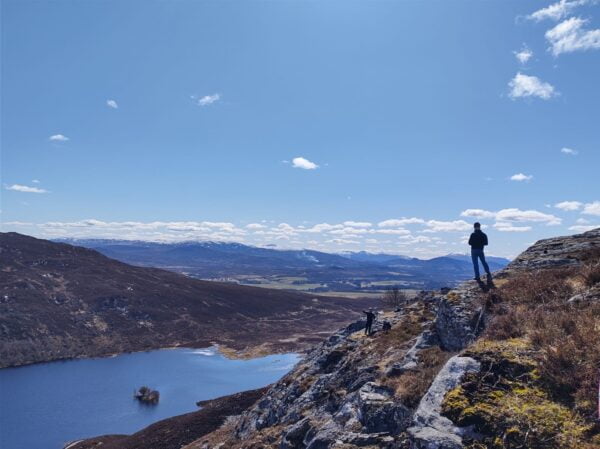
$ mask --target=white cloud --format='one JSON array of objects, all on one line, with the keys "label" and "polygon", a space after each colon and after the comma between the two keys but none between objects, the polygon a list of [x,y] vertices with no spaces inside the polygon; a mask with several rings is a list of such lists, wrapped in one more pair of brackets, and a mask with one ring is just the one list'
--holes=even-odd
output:
[{"label": "white cloud", "polygon": [[118,105],[116,101],[111,99],[110,99],[106,101],[106,105],[111,108],[116,109],[118,109]]},{"label": "white cloud", "polygon": [[348,239],[336,238],[335,239],[327,240],[326,243],[333,243],[338,245],[351,244],[359,244],[360,242],[361,241],[352,240]]},{"label": "white cloud", "polygon": [[31,182],[37,184],[41,182],[37,179],[33,179]]},{"label": "white cloud", "polygon": [[579,232],[586,232],[599,227],[598,225],[575,225],[568,228],[569,230]]},{"label": "white cloud", "polygon": [[379,229],[375,230],[372,230],[371,233],[389,235],[409,235],[412,233],[408,230],[404,229]]},{"label": "white cloud", "polygon": [[536,11],[528,16],[528,18],[536,21],[540,21],[548,19],[557,21],[569,15],[574,9],[583,4],[587,3],[587,0],[577,0],[571,1],[565,0],[561,0],[546,7]]},{"label": "white cloud", "polygon": [[263,229],[267,227],[266,226],[258,223],[251,223],[247,225],[246,224],[246,228],[253,230]]},{"label": "white cloud", "polygon": [[328,223],[322,223],[315,225],[312,227],[304,230],[304,232],[311,233],[317,233],[328,232],[332,230],[339,229],[343,228],[345,226],[341,225],[332,225]]},{"label": "white cloud", "polygon": [[56,135],[51,135],[49,138],[50,141],[57,142],[65,142],[71,139],[61,134],[54,134]]},{"label": "white cloud", "polygon": [[369,232],[370,231],[364,228],[348,227],[344,227],[344,228],[331,231],[330,230],[330,234],[335,235],[351,235],[355,236],[360,234],[364,234]]},{"label": "white cloud", "polygon": [[544,222],[550,225],[557,225],[561,223],[561,219],[553,215],[544,213],[534,210],[521,210],[517,208],[509,208],[500,210],[496,214],[496,220],[500,222]]},{"label": "white cloud", "polygon": [[518,61],[522,64],[526,64],[533,55],[533,53],[527,46],[523,46],[521,50],[517,52],[513,52]]},{"label": "white cloud", "polygon": [[577,224],[590,224],[590,221],[586,219],[582,218],[578,218],[576,221]]},{"label": "white cloud", "polygon": [[550,50],[554,56],[575,51],[582,51],[594,49],[600,49],[600,29],[585,30],[582,26],[588,21],[577,17],[571,17],[552,28],[545,33],[545,37],[550,44]]},{"label": "white cloud", "polygon": [[478,218],[493,218],[498,222],[494,226],[498,228],[511,226],[511,222],[544,222],[548,224],[555,225],[561,223],[561,219],[551,214],[547,214],[534,210],[521,210],[517,208],[507,208],[496,212],[480,209],[468,209],[462,212],[460,216]]},{"label": "white cloud", "polygon": [[502,222],[498,222],[494,224],[494,226],[498,231],[505,232],[526,232],[531,230],[533,228],[530,226],[515,226],[510,223]]},{"label": "white cloud", "polygon": [[204,96],[198,99],[197,100],[197,104],[200,106],[207,106],[212,104],[220,100],[221,97],[219,93],[214,93],[216,94],[208,95]]},{"label": "white cloud", "polygon": [[17,184],[13,184],[13,185],[4,187],[6,190],[10,190],[22,192],[27,193],[48,193],[45,189]]},{"label": "white cloud", "polygon": [[378,225],[380,227],[400,227],[404,226],[408,224],[422,224],[426,221],[420,218],[412,217],[413,218],[390,219],[379,222]]},{"label": "white cloud", "polygon": [[307,170],[313,170],[318,168],[319,166],[313,162],[303,157],[296,157],[292,159],[292,164],[294,168],[299,168]]},{"label": "white cloud", "polygon": [[577,150],[565,147],[563,147],[560,151],[565,154],[569,155],[573,155],[573,156],[578,154],[578,152]]},{"label": "white cloud", "polygon": [[600,216],[600,201],[595,201],[591,203],[586,203],[583,209],[582,213],[584,214],[591,215]]},{"label": "white cloud", "polygon": [[533,175],[526,175],[522,173],[519,173],[512,175],[510,178],[511,181],[519,181],[517,182],[526,181],[531,181],[529,180],[533,179]]},{"label": "white cloud", "polygon": [[479,209],[467,209],[462,212],[461,213],[460,215],[464,217],[485,218],[494,218],[496,214],[495,212]]},{"label": "white cloud", "polygon": [[465,231],[470,230],[473,226],[463,220],[447,221],[429,220],[425,223],[428,229],[423,232],[444,232]]},{"label": "white cloud", "polygon": [[581,202],[577,201],[564,201],[554,205],[554,207],[565,211],[571,211],[578,210],[583,205]]},{"label": "white cloud", "polygon": [[346,222],[342,223],[346,226],[351,227],[364,228],[368,228],[372,226],[372,223],[368,222],[344,221]]},{"label": "white cloud", "polygon": [[526,75],[518,72],[515,76],[509,83],[509,89],[510,87],[509,95],[512,99],[528,97],[536,97],[547,100],[554,96],[559,95],[552,85],[546,82],[541,81],[538,77]]}]

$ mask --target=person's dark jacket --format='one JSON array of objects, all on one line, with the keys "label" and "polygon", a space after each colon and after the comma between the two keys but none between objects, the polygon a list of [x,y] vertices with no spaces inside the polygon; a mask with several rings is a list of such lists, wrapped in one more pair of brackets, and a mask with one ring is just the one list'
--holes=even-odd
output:
[{"label": "person's dark jacket", "polygon": [[373,322],[374,318],[375,318],[375,314],[373,312],[369,311],[363,311],[364,314],[366,314],[367,322],[368,324]]},{"label": "person's dark jacket", "polygon": [[488,240],[487,235],[480,230],[475,230],[471,235],[468,243],[472,248],[473,249],[482,249],[485,247],[484,246],[488,245]]}]

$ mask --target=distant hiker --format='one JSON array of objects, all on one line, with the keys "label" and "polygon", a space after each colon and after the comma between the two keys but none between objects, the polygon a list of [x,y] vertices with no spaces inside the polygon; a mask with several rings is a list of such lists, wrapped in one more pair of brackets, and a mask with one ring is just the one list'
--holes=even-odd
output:
[{"label": "distant hiker", "polygon": [[475,222],[474,225],[474,231],[471,235],[468,243],[471,247],[471,253],[475,276],[474,280],[480,281],[480,274],[478,261],[481,260],[481,262],[487,275],[488,281],[491,280],[491,275],[488,264],[485,259],[484,250],[484,246],[488,245],[488,239],[486,234],[482,232],[480,228],[481,226],[479,222]]},{"label": "distant hiker", "polygon": [[365,335],[371,335],[372,333],[372,325],[375,318],[375,313],[374,313],[371,308],[369,311],[363,311],[364,314],[366,314],[366,320]]}]

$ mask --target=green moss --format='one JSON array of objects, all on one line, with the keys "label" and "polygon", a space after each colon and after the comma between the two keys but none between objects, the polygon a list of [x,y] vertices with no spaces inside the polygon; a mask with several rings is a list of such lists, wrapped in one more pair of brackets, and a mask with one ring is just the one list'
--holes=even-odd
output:
[{"label": "green moss", "polygon": [[465,376],[461,385],[447,393],[442,406],[442,412],[459,426],[474,426],[476,431],[484,435],[483,440],[476,442],[466,442],[469,449],[487,448],[496,449],[526,448],[533,449],[570,449],[586,447],[592,447],[587,435],[591,428],[581,416],[563,405],[553,401],[539,383],[539,375],[533,353],[527,340],[523,339],[513,339],[501,341],[479,341],[465,353],[479,360],[483,365],[479,373]]}]

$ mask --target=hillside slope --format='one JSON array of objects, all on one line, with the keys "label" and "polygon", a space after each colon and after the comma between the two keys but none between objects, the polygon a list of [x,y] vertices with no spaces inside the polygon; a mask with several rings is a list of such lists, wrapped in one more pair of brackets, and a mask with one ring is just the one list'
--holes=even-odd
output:
[{"label": "hillside slope", "polygon": [[[539,241],[497,276],[497,289],[482,288],[473,281],[448,292],[423,294],[401,312],[384,314],[374,337],[364,337],[361,322],[353,323],[313,349],[292,371],[272,387],[256,404],[234,419],[229,420],[218,430],[188,445],[186,449],[240,448],[317,449],[337,448],[474,449],[596,449],[600,448],[600,426],[597,420],[597,390],[600,361],[600,228],[580,235]],[[380,328],[383,318],[393,325],[387,333]]]},{"label": "hillside slope", "polygon": [[39,239],[14,233],[1,233],[0,238],[0,254],[2,277],[0,283],[0,367],[74,357],[97,356],[176,345],[203,347],[216,343],[238,350],[262,348],[268,351],[297,350],[322,338],[318,332],[329,332],[366,306],[364,302],[339,298],[324,298],[297,293],[195,280],[169,271],[131,266],[108,258],[93,250]]}]

